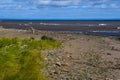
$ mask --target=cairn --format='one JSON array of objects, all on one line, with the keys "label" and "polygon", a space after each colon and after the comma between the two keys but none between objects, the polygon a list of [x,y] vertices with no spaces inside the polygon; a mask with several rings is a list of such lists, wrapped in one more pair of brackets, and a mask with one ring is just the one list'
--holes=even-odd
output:
[{"label": "cairn", "polygon": [[120,30],[120,27],[117,27],[118,30]]},{"label": "cairn", "polygon": [[33,27],[30,27],[28,30],[30,33],[38,35],[36,34],[38,34],[38,30]]}]

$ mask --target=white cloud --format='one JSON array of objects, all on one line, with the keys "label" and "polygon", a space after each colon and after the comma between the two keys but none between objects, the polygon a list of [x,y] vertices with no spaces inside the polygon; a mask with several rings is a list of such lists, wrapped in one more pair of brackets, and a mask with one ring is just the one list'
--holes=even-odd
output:
[{"label": "white cloud", "polygon": [[39,0],[35,1],[36,3],[37,4],[46,5],[50,6],[50,5],[63,6],[78,5],[79,5],[79,4],[81,0],[75,0],[77,1],[69,0]]},{"label": "white cloud", "polygon": [[14,8],[18,9],[16,8],[21,9],[34,9],[39,8],[37,9],[41,8],[37,6],[51,7],[55,7],[56,6],[61,7],[65,7],[80,8],[118,8],[120,7],[118,3],[120,2],[119,0],[0,0],[0,8]]},{"label": "white cloud", "polygon": [[51,2],[51,0],[39,0],[34,2],[37,4],[49,5]]},{"label": "white cloud", "polygon": [[84,8],[88,8],[86,7],[93,8],[116,8],[120,7],[118,4],[120,1],[116,0],[112,1],[114,0],[37,0],[36,3],[40,5],[53,6],[53,5],[56,6],[62,6],[60,7],[66,6],[70,6],[68,7],[73,6],[71,7],[76,6]]}]

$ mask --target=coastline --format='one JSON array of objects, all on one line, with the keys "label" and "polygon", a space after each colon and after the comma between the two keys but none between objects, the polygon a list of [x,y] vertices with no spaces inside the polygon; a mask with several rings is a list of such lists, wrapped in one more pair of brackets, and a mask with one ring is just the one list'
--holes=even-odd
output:
[{"label": "coastline", "polygon": [[[91,35],[77,34],[66,32],[62,32],[44,31],[37,31],[37,34],[33,34],[28,30],[9,29],[0,28],[0,37],[7,37],[11,38],[15,37],[22,38],[31,38],[40,39],[40,37],[44,35],[47,36],[52,37],[57,40],[61,42],[62,43],[61,48],[48,51],[43,51],[43,55],[45,55],[45,57],[44,61],[45,61],[47,65],[44,70],[43,68],[43,73],[51,80],[61,80],[59,79],[67,80],[65,79],[72,80],[78,80],[83,73],[84,73],[84,69],[90,68],[90,72],[93,68],[92,73],[88,72],[86,73],[87,75],[82,77],[88,77],[94,79],[101,80],[109,78],[112,79],[120,79],[120,68],[119,70],[120,56],[120,41],[115,38],[117,37],[108,37]],[[95,56],[91,59],[94,61],[89,62],[89,58],[90,60],[92,56],[91,55]],[[103,73],[99,73],[100,70]],[[83,56],[88,56],[86,57],[81,57]],[[82,69],[83,71],[81,74]],[[98,62],[95,61],[100,61]],[[94,54],[91,54],[92,53]],[[88,76],[89,75],[91,76]]]},{"label": "coastline", "polygon": [[4,20],[6,21],[2,20],[4,21],[0,21],[0,26],[7,29],[18,29],[27,30],[31,27],[32,27],[37,30],[46,31],[57,32],[61,31],[59,32],[66,32],[79,34],[83,33],[82,34],[92,35],[105,36],[115,36],[119,37],[120,35],[119,25],[120,21],[119,20],[117,21],[110,21],[112,20],[104,21],[105,20],[97,21],[98,20],[94,21],[88,21],[90,20],[86,21],[82,20],[81,21],[77,20],[78,21],[70,20],[71,21],[67,20],[69,21],[65,20],[66,21],[62,20],[64,21],[60,20],[61,21],[54,20],[48,21],[50,20],[31,21],[27,20],[29,21],[25,20],[16,20],[18,21],[12,20],[14,21],[10,20]]}]

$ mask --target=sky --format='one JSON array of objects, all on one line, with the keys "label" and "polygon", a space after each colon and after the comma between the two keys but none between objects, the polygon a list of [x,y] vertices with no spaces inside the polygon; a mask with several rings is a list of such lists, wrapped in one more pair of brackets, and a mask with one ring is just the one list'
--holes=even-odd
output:
[{"label": "sky", "polygon": [[106,20],[113,19],[120,19],[120,0],[0,0],[0,19],[18,19],[35,20],[95,20],[99,20],[108,19]]}]

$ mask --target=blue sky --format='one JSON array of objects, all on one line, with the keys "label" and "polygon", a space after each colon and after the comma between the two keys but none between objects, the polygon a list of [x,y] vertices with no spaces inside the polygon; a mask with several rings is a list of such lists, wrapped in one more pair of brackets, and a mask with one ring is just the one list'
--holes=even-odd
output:
[{"label": "blue sky", "polygon": [[120,19],[120,4],[119,6],[120,0],[0,0],[0,19],[28,19],[26,20],[33,19],[38,20],[43,19],[47,19],[54,20],[52,19],[64,20],[68,19],[69,20],[81,20],[86,19],[84,20],[99,19]]}]

